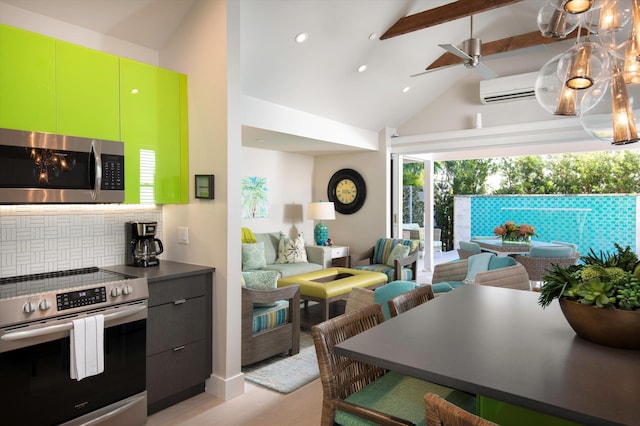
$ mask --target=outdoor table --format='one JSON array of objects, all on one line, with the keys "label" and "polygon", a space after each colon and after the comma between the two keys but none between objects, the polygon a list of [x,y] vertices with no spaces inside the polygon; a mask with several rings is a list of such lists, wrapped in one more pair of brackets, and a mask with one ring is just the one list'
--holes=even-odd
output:
[{"label": "outdoor table", "polygon": [[519,254],[524,254],[528,253],[531,247],[561,247],[561,245],[549,242],[531,241],[530,244],[524,245],[505,243],[501,240],[472,240],[471,241],[476,243],[480,246],[482,250],[496,254],[498,256],[509,256]]},{"label": "outdoor table", "polygon": [[577,336],[566,321],[556,301],[543,310],[537,303],[538,293],[480,285],[466,285],[440,296],[345,341],[335,347],[337,354],[478,395],[480,402],[484,398],[522,408],[582,424],[637,424],[640,420],[640,351],[617,349],[592,343]]}]

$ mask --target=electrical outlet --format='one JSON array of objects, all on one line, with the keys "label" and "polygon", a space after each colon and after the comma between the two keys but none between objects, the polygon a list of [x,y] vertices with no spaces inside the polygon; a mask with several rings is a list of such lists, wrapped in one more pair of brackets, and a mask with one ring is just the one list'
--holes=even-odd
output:
[{"label": "electrical outlet", "polygon": [[181,244],[189,244],[189,238],[188,227],[178,227],[178,243]]}]

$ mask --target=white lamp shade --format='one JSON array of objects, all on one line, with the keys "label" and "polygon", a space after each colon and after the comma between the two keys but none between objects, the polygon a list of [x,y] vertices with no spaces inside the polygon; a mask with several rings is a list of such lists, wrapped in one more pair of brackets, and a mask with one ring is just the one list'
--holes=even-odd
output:
[{"label": "white lamp shade", "polygon": [[335,220],[335,208],[333,202],[313,202],[308,205],[307,214],[307,219],[318,220]]}]

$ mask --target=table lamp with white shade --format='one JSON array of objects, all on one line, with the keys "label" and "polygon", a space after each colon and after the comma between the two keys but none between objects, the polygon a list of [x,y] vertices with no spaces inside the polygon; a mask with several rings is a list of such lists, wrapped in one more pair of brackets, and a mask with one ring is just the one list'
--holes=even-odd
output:
[{"label": "table lamp with white shade", "polygon": [[307,214],[307,218],[310,219],[319,221],[314,229],[314,237],[316,245],[324,246],[329,237],[327,225],[322,222],[324,220],[335,220],[335,210],[333,202],[321,202],[313,202],[308,205]]}]

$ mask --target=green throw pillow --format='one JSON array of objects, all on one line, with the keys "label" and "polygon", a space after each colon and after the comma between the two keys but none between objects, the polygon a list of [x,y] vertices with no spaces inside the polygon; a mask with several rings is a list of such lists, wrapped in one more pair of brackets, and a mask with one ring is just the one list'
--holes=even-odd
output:
[{"label": "green throw pillow", "polygon": [[246,244],[242,244],[242,271],[254,270],[262,268],[266,266],[264,243],[260,242],[261,243]]},{"label": "green throw pillow", "polygon": [[397,244],[397,245],[393,247],[392,251],[390,253],[386,263],[389,266],[394,267],[396,263],[394,263],[396,259],[400,259],[408,256],[410,250],[410,246],[401,244]]},{"label": "green throw pillow", "polygon": [[279,243],[278,256],[275,263],[279,264],[294,263],[308,263],[305,245],[303,235],[301,232],[296,239],[291,239],[282,233]]}]

